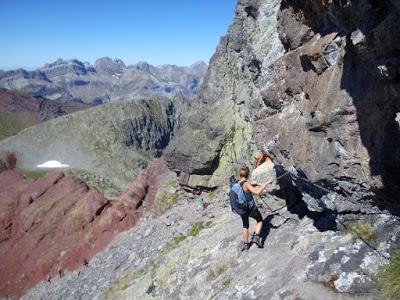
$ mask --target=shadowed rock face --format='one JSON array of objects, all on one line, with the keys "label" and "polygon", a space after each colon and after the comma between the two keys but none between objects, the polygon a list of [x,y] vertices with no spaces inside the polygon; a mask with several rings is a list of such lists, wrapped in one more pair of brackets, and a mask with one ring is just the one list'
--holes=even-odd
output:
[{"label": "shadowed rock face", "polygon": [[105,103],[116,100],[129,100],[133,98],[155,96],[173,97],[176,93],[180,93],[187,97],[193,97],[201,85],[208,65],[201,61],[188,67],[180,67],[173,65],[164,65],[156,67],[144,62],[138,63],[134,65],[126,66],[122,60],[105,57],[95,61],[94,65],[76,60],[66,60],[60,59],[34,71],[19,70],[0,72],[0,87],[23,91],[38,96],[42,96],[53,100],[68,101],[72,100],[95,104]]},{"label": "shadowed rock face", "polygon": [[74,270],[83,266],[84,262],[105,247],[116,234],[135,225],[141,216],[143,203],[149,212],[154,205],[163,200],[159,192],[159,188],[175,180],[175,174],[170,171],[162,160],[155,160],[144,170],[140,173],[136,179],[119,198],[110,201],[95,189],[88,186],[76,178],[67,177],[61,172],[51,172],[35,181],[26,178],[16,171],[6,170],[0,173],[0,207],[0,295],[21,296],[29,288],[50,276],[54,278],[59,276],[59,271]]},{"label": "shadowed rock face", "polygon": [[255,137],[259,148],[265,148],[274,137],[276,142],[273,152],[283,161],[300,169],[313,181],[320,181],[342,193],[357,198],[376,195],[378,202],[395,194],[399,187],[400,145],[400,132],[395,120],[396,114],[400,109],[399,61],[400,39],[400,23],[398,13],[390,1],[371,2],[367,1],[348,1],[346,5],[315,0],[312,5],[306,1],[284,1],[281,6],[278,30],[287,52],[275,62],[271,80],[267,83],[259,84],[260,96],[252,101]]},{"label": "shadowed rock face", "polygon": [[69,113],[83,109],[90,107],[81,103],[75,102],[64,103],[50,100],[40,97],[35,97],[5,90],[6,89],[0,89],[0,140],[16,134],[25,128]]}]

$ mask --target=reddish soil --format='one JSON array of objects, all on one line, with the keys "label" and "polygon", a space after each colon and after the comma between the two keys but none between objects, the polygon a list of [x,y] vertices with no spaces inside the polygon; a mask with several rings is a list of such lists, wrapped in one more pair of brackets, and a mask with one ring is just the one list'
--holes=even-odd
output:
[{"label": "reddish soil", "polygon": [[[13,296],[20,297],[31,287],[50,276],[59,276],[59,271],[74,270],[81,267],[85,262],[107,246],[116,234],[135,225],[142,215],[141,205],[144,201],[152,204],[159,185],[170,172],[162,160],[155,160],[148,167],[140,173],[136,179],[117,200],[110,201],[94,188],[89,187],[78,179],[66,176],[60,172],[50,172],[45,176],[35,181],[26,178],[15,170],[6,170],[0,173],[0,296]],[[151,206],[146,205],[146,209]]]}]

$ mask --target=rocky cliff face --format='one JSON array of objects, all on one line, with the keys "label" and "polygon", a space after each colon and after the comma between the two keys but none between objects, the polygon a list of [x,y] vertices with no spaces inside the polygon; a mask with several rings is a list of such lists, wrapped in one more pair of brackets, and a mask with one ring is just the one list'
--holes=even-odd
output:
[{"label": "rocky cliff face", "polygon": [[399,63],[400,27],[399,15],[392,1],[349,1],[345,3],[317,1],[312,4],[305,1],[283,1],[279,12],[277,29],[287,52],[275,62],[269,81],[258,81],[259,95],[251,100],[255,137],[259,148],[266,149],[271,140],[275,141],[272,150],[281,160],[304,172],[311,180],[321,182],[344,195],[356,198],[375,196],[378,203],[386,198],[396,206],[393,197],[399,189],[400,137],[400,128],[395,119],[400,107]]},{"label": "rocky cliff face", "polygon": [[11,92],[4,89],[0,89],[0,140],[16,134],[25,128],[69,113],[91,107],[82,103],[74,102],[64,103],[50,100],[40,97],[35,97],[25,94]]},{"label": "rocky cliff face", "polygon": [[110,196],[118,195],[132,180],[137,174],[139,170],[146,166],[149,160],[159,155],[169,142],[172,134],[175,122],[175,111],[172,102],[167,99],[149,99],[109,104],[68,115],[26,129],[17,135],[4,140],[0,144],[1,151],[7,151],[15,153],[18,158],[18,168],[29,170],[36,170],[37,166],[47,161],[54,160],[69,165],[68,174],[77,176],[89,184],[94,185]]},{"label": "rocky cliff face", "polygon": [[66,60],[60,59],[34,71],[17,70],[4,72],[0,72],[0,87],[27,92],[37,96],[42,96],[53,100],[68,101],[72,100],[95,104],[104,103],[116,100],[129,100],[136,97],[158,96],[173,97],[176,93],[180,93],[187,97],[191,97],[195,95],[202,82],[207,66],[204,62],[198,62],[189,67],[180,67],[172,65],[164,65],[157,67],[141,62],[134,65],[126,66],[122,60],[105,57],[95,61],[94,65],[76,60]]},{"label": "rocky cliff face", "polygon": [[171,166],[189,174],[203,175],[202,185],[215,186],[232,171],[227,166],[250,160],[254,141],[258,149],[271,152],[283,165],[293,167],[307,176],[310,180],[320,182],[344,195],[352,195],[356,198],[371,197],[385,198],[388,192],[396,192],[399,186],[400,128],[396,117],[399,111],[399,65],[398,60],[400,27],[396,2],[388,1],[373,2],[369,1],[348,2],[330,1],[316,1],[311,4],[305,1],[239,1],[235,20],[228,33],[221,41],[213,58],[203,86],[191,113],[184,120],[176,139],[170,146],[166,157]]},{"label": "rocky cliff face", "polygon": [[[278,36],[277,27],[277,15],[280,8],[280,1],[239,1],[234,22],[230,27],[228,35],[222,38],[216,52],[211,60],[209,69],[201,89],[191,111],[184,116],[175,138],[167,150],[166,157],[172,167],[178,169],[187,174],[192,174],[193,180],[186,176],[184,183],[191,185],[215,186],[225,183],[226,176],[232,173],[237,164],[248,160],[256,148],[252,136],[252,122],[249,101],[257,97],[258,91],[256,83],[269,69],[274,61],[283,54],[284,48]],[[200,181],[197,175],[203,176]]]}]

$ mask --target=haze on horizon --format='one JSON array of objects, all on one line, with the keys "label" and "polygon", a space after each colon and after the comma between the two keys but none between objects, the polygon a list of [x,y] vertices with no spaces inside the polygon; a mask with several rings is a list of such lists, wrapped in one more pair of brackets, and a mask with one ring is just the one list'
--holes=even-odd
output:
[{"label": "haze on horizon", "polygon": [[199,60],[208,62],[216,47],[221,36],[225,34],[234,16],[233,12],[237,1],[231,0],[211,1],[213,0],[193,1],[176,0],[166,1],[157,0],[149,1],[131,1],[127,0],[105,1],[88,0],[84,1],[22,0],[18,1],[0,1],[0,39],[2,46],[0,50],[0,69],[7,70],[19,68],[30,70],[40,67],[59,58],[68,59],[74,58],[92,63],[98,58],[106,56],[122,59],[126,64],[132,64],[142,60],[155,65],[166,64],[189,65]]}]

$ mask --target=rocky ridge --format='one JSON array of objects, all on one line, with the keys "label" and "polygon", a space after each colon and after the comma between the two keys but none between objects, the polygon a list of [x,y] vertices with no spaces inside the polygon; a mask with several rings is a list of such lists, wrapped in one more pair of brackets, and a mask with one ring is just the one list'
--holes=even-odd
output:
[{"label": "rocky ridge", "polygon": [[121,191],[125,189],[141,169],[145,167],[152,158],[159,156],[168,143],[173,133],[176,115],[172,100],[155,98],[128,101],[124,102],[107,104],[71,114],[25,129],[17,135],[6,139],[0,142],[0,152],[13,152],[18,158],[18,168],[25,170],[38,170],[38,165],[50,160],[58,161],[69,166],[65,171],[69,174],[82,179],[90,185],[95,186],[108,196],[118,196]]},{"label": "rocky ridge", "polygon": [[94,65],[74,59],[66,60],[60,59],[34,71],[27,71],[22,69],[0,72],[0,87],[12,90],[22,91],[37,96],[42,96],[53,100],[68,101],[80,101],[85,103],[98,104],[121,100],[128,100],[143,97],[159,96],[172,98],[176,94],[181,94],[188,98],[195,95],[202,82],[207,66],[204,62],[200,61],[188,67],[180,67],[172,65],[153,66],[145,62],[140,62],[134,65],[126,66],[122,60],[105,57],[95,61]]},{"label": "rocky ridge", "polygon": [[90,107],[91,106],[76,102],[64,103],[50,100],[40,97],[34,97],[26,94],[10,92],[4,89],[0,89],[0,140],[16,134],[25,128],[29,127],[48,120],[76,111]]}]

